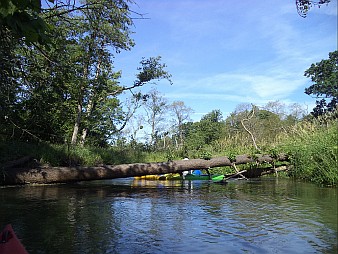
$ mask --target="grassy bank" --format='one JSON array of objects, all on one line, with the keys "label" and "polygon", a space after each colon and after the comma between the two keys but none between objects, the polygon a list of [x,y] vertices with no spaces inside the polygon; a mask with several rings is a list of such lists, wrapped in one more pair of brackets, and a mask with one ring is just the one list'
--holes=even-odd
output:
[{"label": "grassy bank", "polygon": [[122,148],[112,147],[108,148],[86,147],[74,147],[67,145],[59,145],[44,143],[37,143],[35,144],[19,142],[2,142],[0,145],[0,165],[10,161],[16,160],[24,156],[31,156],[37,162],[41,164],[47,164],[53,166],[73,166],[77,165],[90,166],[102,164],[118,164],[138,162],[144,162],[148,154],[138,149],[128,148]]}]

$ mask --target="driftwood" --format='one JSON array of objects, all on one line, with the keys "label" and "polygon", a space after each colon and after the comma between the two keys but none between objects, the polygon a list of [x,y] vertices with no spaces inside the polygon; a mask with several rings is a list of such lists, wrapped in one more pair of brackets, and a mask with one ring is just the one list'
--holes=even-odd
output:
[{"label": "driftwood", "polygon": [[272,163],[276,161],[287,161],[288,159],[286,155],[281,155],[276,158],[274,158],[268,155],[258,155],[253,158],[247,155],[238,155],[234,161],[230,161],[229,157],[219,157],[208,160],[201,159],[181,160],[157,163],[143,163],[112,165],[106,165],[90,167],[55,167],[43,166],[31,168],[25,168],[13,167],[11,168],[0,166],[0,185],[37,184],[65,183],[81,181],[98,180],[120,178],[146,175],[153,174],[178,173],[184,171],[194,169],[205,169],[224,166],[230,166],[255,162],[256,163]]},{"label": "driftwood", "polygon": [[241,171],[237,171],[236,173],[226,176],[225,177],[223,180],[224,181],[228,180],[232,178],[235,178],[239,176],[243,179],[245,178],[242,174],[247,172],[247,170],[243,170]]}]

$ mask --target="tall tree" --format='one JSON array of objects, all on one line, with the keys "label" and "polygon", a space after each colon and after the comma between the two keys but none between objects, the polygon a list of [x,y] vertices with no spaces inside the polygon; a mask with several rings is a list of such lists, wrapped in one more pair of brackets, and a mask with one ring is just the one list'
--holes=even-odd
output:
[{"label": "tall tree", "polygon": [[295,124],[296,122],[301,120],[307,115],[308,115],[307,107],[298,103],[293,103],[288,106],[289,110],[289,114],[288,114],[286,119],[285,120],[286,124],[289,125]]},{"label": "tall tree", "polygon": [[189,122],[184,124],[182,129],[184,134],[186,148],[190,150],[199,150],[207,145],[211,145],[212,143],[216,141],[224,135],[225,125],[222,114],[220,110],[213,110],[202,117],[199,122]]},{"label": "tall tree", "polygon": [[305,71],[304,76],[310,78],[313,83],[311,86],[305,89],[306,94],[315,96],[318,100],[316,102],[316,106],[311,113],[316,117],[325,113],[336,110],[338,103],[338,51],[334,51],[329,53],[329,59],[326,59],[311,65],[312,66]]},{"label": "tall tree", "polygon": [[[47,39],[46,32],[48,28],[46,24],[40,16],[41,10],[41,5],[40,0],[23,1],[17,0],[2,0],[0,3],[0,130],[0,135],[7,139],[8,135],[13,138],[16,134],[15,129],[22,124],[15,120],[19,118],[20,106],[22,99],[22,95],[23,89],[20,85],[20,81],[22,74],[20,59],[15,51],[19,46],[26,45],[32,46],[33,44],[46,43]],[[24,128],[21,128],[21,131],[28,131]]]},{"label": "tall tree", "polygon": [[74,125],[71,143],[76,145],[77,141],[78,135],[82,123],[82,128],[81,143],[84,144],[90,127],[92,123],[92,115],[96,107],[100,107],[100,102],[106,100],[110,100],[109,95],[113,93],[117,90],[117,80],[119,74],[113,72],[112,63],[112,59],[113,55],[109,49],[118,52],[122,50],[129,50],[134,44],[129,36],[131,32],[129,28],[132,23],[129,15],[129,11],[128,7],[124,1],[90,0],[86,2],[92,7],[86,9],[80,10],[77,18],[83,19],[78,25],[78,38],[81,49],[81,54],[78,60],[83,67],[82,74],[82,80],[77,86],[78,91],[77,114]]},{"label": "tall tree", "polygon": [[280,120],[281,119],[285,118],[287,112],[286,111],[286,107],[285,103],[281,102],[278,100],[276,101],[269,101],[264,107],[264,109],[273,113],[279,116]]},{"label": "tall tree", "polygon": [[168,105],[167,99],[161,95],[161,93],[155,89],[152,89],[147,95],[147,100],[145,101],[144,106],[146,113],[146,121],[149,125],[151,130],[150,139],[150,145],[154,147],[156,146],[157,138],[159,135],[161,131],[161,124],[163,124],[164,117],[167,111]]},{"label": "tall tree", "polygon": [[[151,80],[165,78],[170,79],[170,75],[164,70],[165,65],[161,64],[160,57],[152,57],[141,61],[136,80],[133,84],[119,85],[118,80],[121,74],[113,69],[113,55],[123,50],[130,50],[135,43],[130,37],[132,24],[131,11],[128,4],[133,2],[126,0],[88,0],[76,3],[56,0],[51,2],[47,0],[43,10],[39,4],[38,11],[23,9],[30,13],[38,13],[48,27],[49,44],[45,46],[40,40],[29,43],[21,43],[25,35],[15,37],[8,27],[3,25],[2,18],[3,8],[0,14],[0,33],[6,35],[0,39],[9,43],[1,43],[0,48],[1,67],[0,74],[1,85],[0,96],[1,118],[6,120],[0,123],[3,135],[22,138],[32,137],[55,142],[62,142],[66,139],[75,144],[79,142],[84,144],[89,136],[99,140],[104,140],[121,129],[130,116],[130,112],[124,112],[117,96],[124,91],[129,90],[142,86]],[[19,4],[20,0],[5,0],[11,7],[12,2]],[[33,7],[41,1],[32,0]]]},{"label": "tall tree", "polygon": [[176,146],[178,148],[183,146],[184,137],[183,134],[183,122],[189,120],[190,116],[190,115],[193,111],[191,108],[186,106],[183,101],[174,101],[169,107],[170,110],[174,118],[174,127],[177,131],[179,142]]},{"label": "tall tree", "polygon": [[222,114],[220,110],[212,110],[212,111],[202,117],[200,121],[200,127],[202,131],[204,134],[204,141],[206,144],[210,144],[218,139],[222,136],[224,128],[223,127],[224,125],[223,118]]}]

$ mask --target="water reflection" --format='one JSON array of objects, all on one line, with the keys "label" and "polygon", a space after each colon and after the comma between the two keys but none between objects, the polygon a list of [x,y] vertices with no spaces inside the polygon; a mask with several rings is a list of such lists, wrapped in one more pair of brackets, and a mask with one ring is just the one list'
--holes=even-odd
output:
[{"label": "water reflection", "polygon": [[296,182],[286,179],[267,179],[233,182],[226,185],[218,185],[207,182],[153,181],[126,179],[118,179],[111,181],[102,181],[67,185],[31,186],[0,189],[0,226],[11,222],[30,253],[195,253],[244,253],[337,253],[337,189],[321,188],[311,184]]}]

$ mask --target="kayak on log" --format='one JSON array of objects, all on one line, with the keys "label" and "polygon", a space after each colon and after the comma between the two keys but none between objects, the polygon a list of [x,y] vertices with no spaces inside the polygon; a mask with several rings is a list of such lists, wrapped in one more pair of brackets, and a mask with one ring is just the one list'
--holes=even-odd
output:
[{"label": "kayak on log", "polygon": [[156,175],[149,175],[133,177],[135,178],[133,179],[140,180],[186,180],[210,180],[214,181],[214,182],[223,180],[225,176],[223,174],[201,175],[188,174],[184,176],[185,175],[179,174],[174,174],[168,173],[170,174]]},{"label": "kayak on log", "polygon": [[28,253],[16,235],[11,225],[12,224],[9,224],[5,226],[5,228],[1,231],[0,236],[0,254],[28,254]]}]

